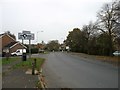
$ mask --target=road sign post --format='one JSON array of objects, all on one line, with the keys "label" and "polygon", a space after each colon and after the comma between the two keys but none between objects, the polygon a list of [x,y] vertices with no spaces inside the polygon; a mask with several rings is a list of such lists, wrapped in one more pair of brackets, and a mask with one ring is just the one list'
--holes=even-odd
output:
[{"label": "road sign post", "polygon": [[[23,45],[23,40],[29,40],[29,59],[31,56],[31,40],[34,40],[34,34],[29,31],[23,31],[22,33],[18,33],[18,39],[22,39],[22,43]],[[22,52],[23,54],[23,49]]]},{"label": "road sign post", "polygon": [[29,58],[31,58],[31,40],[29,38]]}]

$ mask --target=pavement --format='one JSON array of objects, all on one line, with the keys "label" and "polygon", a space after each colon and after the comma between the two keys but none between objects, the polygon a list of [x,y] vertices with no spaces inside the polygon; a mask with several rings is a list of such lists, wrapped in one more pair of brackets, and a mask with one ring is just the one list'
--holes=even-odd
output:
[{"label": "pavement", "polygon": [[39,54],[41,55],[34,55],[34,57],[41,57],[46,58],[46,60],[43,66],[43,75],[45,76],[45,80],[48,88],[118,88],[118,68],[113,66],[113,65],[102,62],[100,62],[97,60],[89,60],[89,58],[86,58],[75,55],[71,55],[70,53],[58,52],[53,52],[45,55]]},{"label": "pavement", "polygon": [[18,60],[10,64],[4,65],[3,64],[2,70],[3,74],[2,81],[2,86],[3,90],[5,88],[36,88],[36,85],[38,81],[38,75],[32,75],[24,73],[27,71],[24,69],[14,69],[12,70],[11,68],[13,65],[18,63],[22,61],[20,60]]}]

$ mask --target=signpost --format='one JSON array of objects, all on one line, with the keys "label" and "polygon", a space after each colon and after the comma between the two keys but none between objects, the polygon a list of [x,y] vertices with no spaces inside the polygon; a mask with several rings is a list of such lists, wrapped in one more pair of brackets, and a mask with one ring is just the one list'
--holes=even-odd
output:
[{"label": "signpost", "polygon": [[[29,40],[29,59],[31,56],[31,40],[34,40],[34,34],[29,31],[23,31],[22,33],[18,33],[18,39],[21,39],[22,40],[22,44],[23,44],[23,40]],[[22,52],[23,54],[23,49]]]},{"label": "signpost", "polygon": [[34,40],[34,34],[32,33],[28,34],[24,33],[18,33],[18,39],[29,40]]}]

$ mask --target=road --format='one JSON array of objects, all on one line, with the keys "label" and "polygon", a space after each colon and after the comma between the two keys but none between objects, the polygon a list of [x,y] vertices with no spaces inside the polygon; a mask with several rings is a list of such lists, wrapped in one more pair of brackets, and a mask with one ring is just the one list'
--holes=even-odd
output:
[{"label": "road", "polygon": [[118,68],[113,66],[112,65],[97,61],[89,60],[89,59],[77,56],[66,53],[58,52],[54,52],[49,54],[44,55],[40,55],[40,57],[42,57],[46,58],[46,60],[43,66],[43,73],[45,76],[45,78],[48,88],[118,88]]}]

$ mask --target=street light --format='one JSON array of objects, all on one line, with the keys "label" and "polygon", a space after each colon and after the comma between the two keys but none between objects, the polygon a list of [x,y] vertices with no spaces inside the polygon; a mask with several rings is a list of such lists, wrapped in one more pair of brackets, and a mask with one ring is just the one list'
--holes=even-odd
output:
[{"label": "street light", "polygon": [[43,31],[37,31],[37,38],[36,42],[38,43],[38,36],[39,32],[45,32]]},{"label": "street light", "polygon": [[[38,42],[38,36],[39,32],[45,32],[43,31],[37,31],[37,40],[36,41],[38,45],[39,45]],[[39,52],[39,46],[38,47],[38,54]]]}]

